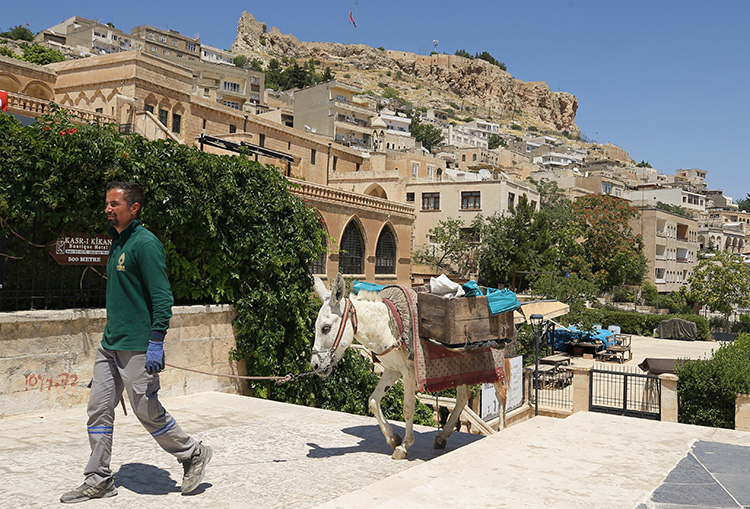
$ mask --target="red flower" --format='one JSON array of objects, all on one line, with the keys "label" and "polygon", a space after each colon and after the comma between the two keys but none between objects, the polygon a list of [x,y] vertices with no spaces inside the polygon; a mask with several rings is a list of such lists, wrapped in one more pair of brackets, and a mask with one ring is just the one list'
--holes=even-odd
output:
[{"label": "red flower", "polygon": [[73,134],[77,133],[77,129],[75,128],[69,128],[71,129],[64,130],[59,132],[59,135],[63,136],[64,135]]}]

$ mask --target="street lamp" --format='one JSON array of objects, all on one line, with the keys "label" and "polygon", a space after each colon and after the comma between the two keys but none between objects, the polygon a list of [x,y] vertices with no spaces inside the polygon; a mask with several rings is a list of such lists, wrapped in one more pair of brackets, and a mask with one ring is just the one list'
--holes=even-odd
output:
[{"label": "street lamp", "polygon": [[534,376],[535,394],[535,416],[538,416],[538,411],[539,403],[538,399],[539,387],[539,346],[541,325],[544,317],[540,314],[532,314],[529,318],[535,340],[535,372]]}]

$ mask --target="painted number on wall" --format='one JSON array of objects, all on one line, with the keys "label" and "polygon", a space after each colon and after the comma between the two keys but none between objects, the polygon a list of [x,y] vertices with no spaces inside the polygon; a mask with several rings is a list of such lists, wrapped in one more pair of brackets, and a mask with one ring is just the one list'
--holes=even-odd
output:
[{"label": "painted number on wall", "polygon": [[72,387],[76,385],[78,381],[78,376],[75,374],[61,373],[53,377],[46,377],[40,374],[30,374],[26,375],[26,391],[33,389],[46,390],[50,391],[53,387],[60,388]]}]

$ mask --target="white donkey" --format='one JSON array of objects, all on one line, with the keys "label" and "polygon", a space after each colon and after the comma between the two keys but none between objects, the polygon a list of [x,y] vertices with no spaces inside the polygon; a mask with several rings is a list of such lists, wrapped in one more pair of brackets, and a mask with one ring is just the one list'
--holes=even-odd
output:
[{"label": "white donkey", "polygon": [[[343,277],[338,273],[329,292],[320,278],[315,277],[315,288],[323,303],[317,318],[311,366],[322,377],[329,376],[334,366],[343,356],[345,351],[355,339],[378,357],[384,369],[379,383],[369,399],[368,404],[370,411],[375,415],[386,441],[394,450],[392,457],[396,459],[406,459],[409,447],[414,443],[413,420],[415,408],[416,377],[414,360],[408,358],[408,353],[389,325],[390,311],[375,292],[361,290],[357,296],[344,297],[345,285]],[[383,413],[380,405],[382,397],[399,378],[403,379],[404,391],[403,409],[406,428],[406,435],[403,441],[393,430]],[[435,439],[434,448],[443,449],[447,439],[454,430],[457,421],[469,398],[469,387],[464,385],[457,388],[456,405],[451,412],[443,429]],[[500,428],[504,428],[504,417],[505,383],[496,383],[495,387],[501,411]]]}]

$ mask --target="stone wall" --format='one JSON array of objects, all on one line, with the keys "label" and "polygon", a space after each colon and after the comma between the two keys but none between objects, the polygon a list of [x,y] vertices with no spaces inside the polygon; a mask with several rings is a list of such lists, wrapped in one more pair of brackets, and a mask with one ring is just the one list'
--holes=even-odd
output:
[{"label": "stone wall", "polygon": [[[92,377],[93,362],[106,320],[105,309],[72,309],[55,311],[32,311],[0,313],[0,418],[13,415],[43,412],[85,404],[89,393],[87,386]],[[221,374],[245,374],[244,364],[229,361],[229,351],[236,344],[233,329],[234,308],[228,305],[178,306],[173,308],[173,316],[165,342],[166,362],[177,366]],[[169,396],[208,391],[240,393],[245,384],[234,379],[205,375],[168,367],[161,374],[161,395]]]}]

